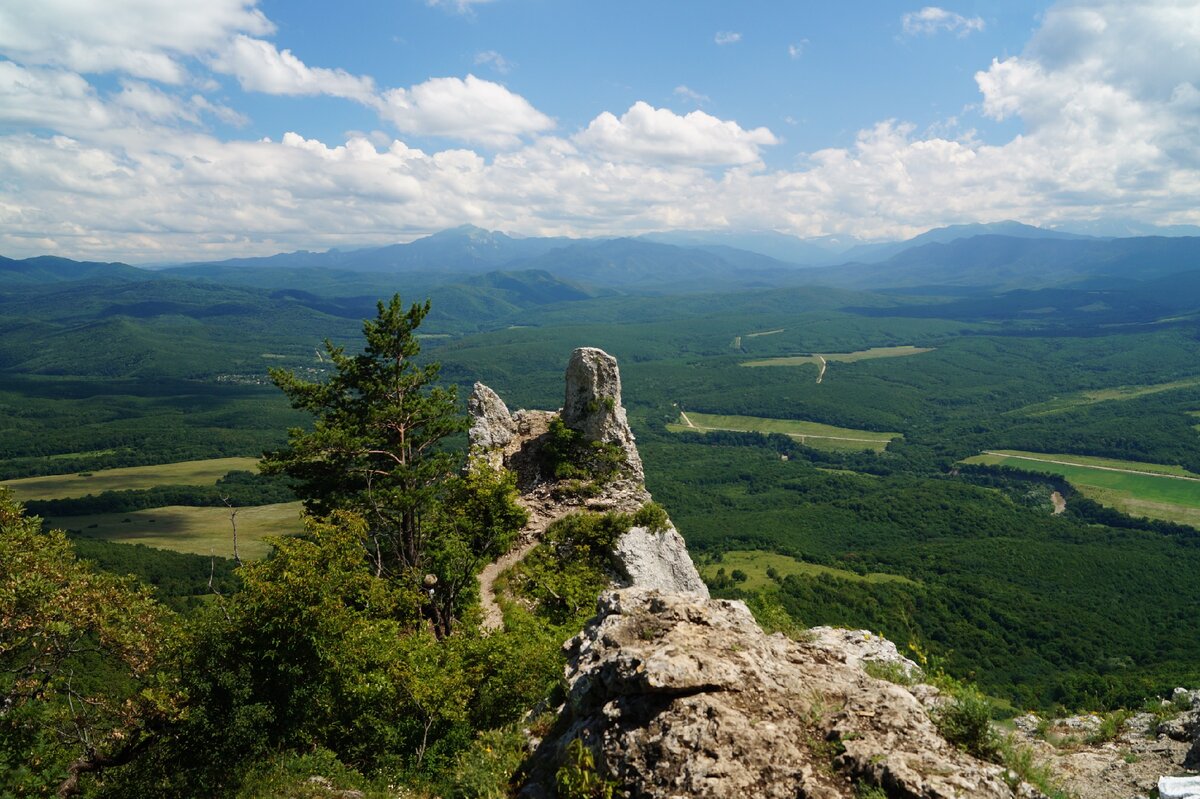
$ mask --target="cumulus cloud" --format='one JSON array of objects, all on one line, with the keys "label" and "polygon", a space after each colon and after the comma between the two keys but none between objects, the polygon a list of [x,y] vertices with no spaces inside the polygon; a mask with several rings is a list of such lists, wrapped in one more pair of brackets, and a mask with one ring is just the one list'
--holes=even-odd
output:
[{"label": "cumulus cloud", "polygon": [[[56,247],[63,255],[140,260],[192,259],[326,246],[367,246],[409,237],[466,222],[528,234],[630,234],[671,227],[770,227],[803,236],[852,233],[865,238],[902,237],[947,222],[1012,218],[1044,225],[1114,218],[1150,224],[1200,224],[1200,2],[1063,2],[1047,11],[1024,52],[995,61],[976,75],[982,114],[1016,121],[1022,133],[996,142],[886,119],[868,127],[847,146],[818,150],[785,167],[768,168],[761,157],[778,139],[768,128],[747,128],[699,111],[681,115],[639,101],[620,116],[604,111],[573,135],[554,135],[554,121],[509,88],[477,78],[440,78],[362,99],[405,135],[451,137],[473,146],[424,151],[377,131],[328,142],[287,133],[273,141],[225,141],[202,130],[208,119],[237,122],[236,112],[198,94],[127,71],[115,81],[92,85],[72,65],[46,59],[0,65],[0,205],[0,253],[30,256]],[[271,45],[265,56],[285,62],[278,86],[363,95],[366,89],[335,70],[287,69],[283,52]],[[264,32],[232,26],[220,40],[185,52],[218,53],[239,35],[260,42]],[[185,47],[155,46],[174,63]]]},{"label": "cumulus cloud", "polygon": [[931,35],[942,31],[951,32],[963,38],[973,32],[985,30],[985,22],[980,16],[969,18],[957,13],[933,6],[927,6],[918,11],[906,13],[902,18],[903,31],[910,35],[924,34]]},{"label": "cumulus cloud", "polygon": [[245,90],[278,95],[330,95],[371,103],[375,93],[372,78],[352,75],[343,70],[307,66],[289,50],[280,51],[270,42],[238,34],[211,63],[218,72],[234,75]]},{"label": "cumulus cloud", "polygon": [[267,34],[274,28],[264,15],[254,7],[256,0],[208,0],[202,3],[177,3],[152,0],[107,0],[103,4],[76,0],[38,0],[34,2],[9,2],[0,7],[0,53],[26,65],[56,65],[81,73],[121,72],[136,77],[168,83],[181,83],[187,76],[179,57],[195,55],[220,47],[235,33]]},{"label": "cumulus cloud", "polygon": [[714,39],[715,43],[720,46],[737,43],[741,41],[743,35],[739,32],[729,31],[720,31],[715,34]]},{"label": "cumulus cloud", "polygon": [[379,105],[380,113],[401,131],[411,134],[448,137],[495,147],[510,147],[520,143],[520,137],[550,129],[554,126],[553,120],[533,107],[526,99],[497,83],[481,79],[469,74],[465,80],[454,77],[434,78],[406,89],[398,88],[384,92]]},{"label": "cumulus cloud", "polygon": [[776,137],[765,126],[746,131],[735,122],[721,120],[699,110],[680,116],[666,109],[656,109],[640,100],[619,118],[608,112],[604,112],[591,121],[585,130],[575,135],[574,142],[611,160],[663,162],[703,166],[736,165],[748,164],[758,161],[760,147],[778,143]]},{"label": "cumulus cloud", "polygon": [[800,58],[803,54],[805,48],[809,42],[807,39],[802,39],[800,42],[788,44],[788,54],[791,59],[795,60]]}]

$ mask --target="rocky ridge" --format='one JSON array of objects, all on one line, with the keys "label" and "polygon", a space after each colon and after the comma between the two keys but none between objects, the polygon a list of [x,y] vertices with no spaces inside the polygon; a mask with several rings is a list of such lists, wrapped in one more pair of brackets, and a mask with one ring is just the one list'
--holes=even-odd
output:
[{"label": "rocky ridge", "polygon": [[1200,691],[1177,688],[1172,697],[1162,699],[1158,715],[1143,711],[1126,717],[1111,738],[1100,741],[1103,718],[1090,714],[1054,719],[1043,719],[1032,713],[1014,719],[1017,737],[1031,747],[1073,793],[1083,799],[1143,799],[1159,791],[1161,796],[1169,796],[1160,783],[1164,776],[1178,775],[1185,770],[1200,770]]},{"label": "rocky ridge", "polygon": [[[577,739],[594,753],[597,776],[618,796],[676,799],[683,797],[776,797],[792,799],[851,799],[864,787],[882,788],[891,799],[1033,799],[1042,795],[1001,768],[972,758],[941,738],[926,709],[939,701],[936,690],[924,685],[911,690],[867,675],[862,666],[871,661],[890,663],[911,676],[921,671],[889,642],[867,632],[820,628],[806,642],[764,633],[743,602],[710,599],[677,531],[669,523],[664,531],[633,527],[616,544],[614,587],[599,598],[598,614],[567,645],[567,698],[551,731],[535,747],[523,771],[521,795],[527,799],[556,797],[556,779]],[[575,350],[566,373],[566,391],[562,411],[510,411],[489,388],[477,383],[470,400],[474,462],[516,472],[521,503],[531,514],[522,540],[503,561],[508,565],[527,553],[551,521],[578,510],[634,512],[651,498],[644,486],[642,465],[622,404],[617,361],[599,349]],[[619,475],[586,497],[567,492],[543,471],[543,449],[555,417],[587,439],[620,447],[623,462]],[[493,599],[485,579],[482,589],[486,614]],[[501,623],[496,607],[493,627]]]},{"label": "rocky ridge", "polygon": [[[472,460],[494,469],[505,468],[516,473],[520,504],[529,512],[529,520],[513,551],[480,575],[486,626],[495,630],[503,621],[490,586],[501,570],[520,559],[536,544],[550,523],[570,513],[581,511],[634,513],[653,498],[645,488],[643,468],[622,402],[620,377],[616,359],[597,348],[579,348],[573,352],[566,370],[564,404],[560,411],[520,410],[513,413],[492,389],[477,382],[468,400]],[[654,588],[671,593],[690,593],[707,599],[708,590],[687,553],[686,544],[669,520],[663,529],[654,530],[635,525],[618,539],[613,556],[615,586]],[[551,422],[555,417],[590,441],[616,446],[621,454],[621,468],[616,476],[594,487],[594,493],[582,495],[567,490],[544,469],[544,453]]]}]

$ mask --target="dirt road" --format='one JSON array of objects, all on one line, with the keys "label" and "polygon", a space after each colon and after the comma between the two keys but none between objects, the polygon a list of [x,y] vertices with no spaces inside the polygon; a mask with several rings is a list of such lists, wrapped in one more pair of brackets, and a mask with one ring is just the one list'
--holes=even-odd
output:
[{"label": "dirt road", "polygon": [[820,355],[818,354],[814,356],[820,361],[819,373],[815,383],[819,384],[822,383],[824,375],[826,370],[827,364],[826,360]]},{"label": "dirt road", "polygon": [[1157,472],[1087,464],[1083,463],[1028,456],[992,451],[984,451],[982,454],[1039,462],[1122,473],[1168,478],[1194,482],[1200,482],[1200,477],[1193,477]]}]

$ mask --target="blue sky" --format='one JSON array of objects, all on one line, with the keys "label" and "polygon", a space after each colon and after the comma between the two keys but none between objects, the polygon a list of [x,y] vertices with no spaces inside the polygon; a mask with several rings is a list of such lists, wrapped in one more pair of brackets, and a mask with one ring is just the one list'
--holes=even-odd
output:
[{"label": "blue sky", "polygon": [[42,253],[141,262],[391,243],[466,222],[520,234],[609,235],[676,228],[771,229],[796,235],[901,238],[944,224],[1013,218],[1046,226],[1118,232],[1200,224],[1200,0],[906,3],[716,2],[573,2],[558,0],[354,0],[341,3],[147,0],[0,0],[0,253],[16,257]]}]

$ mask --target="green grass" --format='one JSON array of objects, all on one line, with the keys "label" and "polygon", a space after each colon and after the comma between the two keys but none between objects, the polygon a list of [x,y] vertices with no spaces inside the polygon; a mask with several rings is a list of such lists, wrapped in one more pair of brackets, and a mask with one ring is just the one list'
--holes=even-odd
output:
[{"label": "green grass", "polygon": [[871,431],[833,426],[809,421],[730,415],[709,414],[689,411],[681,415],[678,423],[666,426],[673,432],[704,432],[712,430],[734,431],[739,432],[778,433],[790,436],[809,446],[825,449],[857,450],[870,449],[881,452],[892,439],[901,437],[900,433]]},{"label": "green grass", "polygon": [[[1085,496],[1133,516],[1161,519],[1200,527],[1200,477],[1175,466],[1082,456],[1006,451],[1001,454],[987,454],[969,458],[965,462],[1008,466],[1062,476]],[[1153,474],[1110,471],[1116,468],[1129,469]],[[1028,458],[1038,458],[1071,463],[1053,463]],[[1182,477],[1198,477],[1198,480],[1178,479]]]},{"label": "green grass", "polygon": [[66,499],[109,491],[148,489],[161,485],[212,485],[227,473],[234,470],[257,471],[258,458],[230,457],[159,465],[118,468],[87,473],[52,475],[3,481],[0,485],[11,488],[18,500]]},{"label": "green grass", "polygon": [[914,585],[912,580],[898,575],[882,573],[874,573],[863,575],[851,571],[803,562],[786,555],[766,551],[733,550],[723,553],[720,561],[700,566],[700,572],[705,578],[712,579],[722,567],[728,576],[736,569],[746,573],[747,581],[737,585],[746,591],[754,591],[774,585],[775,581],[768,577],[767,570],[772,567],[782,578],[791,575],[817,576],[824,575],[846,580],[874,583],[896,582]]},{"label": "green grass", "polygon": [[[139,543],[153,547],[187,553],[233,557],[230,511],[222,507],[169,506],[121,514],[102,514],[45,519],[50,527],[71,530],[86,536],[124,543]],[[257,559],[266,555],[269,547],[265,537],[298,533],[303,529],[299,519],[302,503],[292,502],[261,506],[240,508],[236,516],[240,555],[245,559]]]},{"label": "green grass", "polygon": [[1200,378],[1189,378],[1170,382],[1145,385],[1133,385],[1078,392],[1020,408],[1009,412],[1009,414],[1040,415],[1052,414],[1083,406],[1109,401],[1123,401],[1174,390],[1200,386]]},{"label": "green grass", "polygon": [[877,347],[859,351],[839,353],[816,353],[809,355],[777,357],[743,362],[741,366],[756,367],[792,366],[818,363],[818,355],[827,361],[852,363],[863,360],[910,356],[932,351],[932,348],[925,348],[906,345],[889,347]]}]

